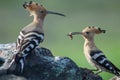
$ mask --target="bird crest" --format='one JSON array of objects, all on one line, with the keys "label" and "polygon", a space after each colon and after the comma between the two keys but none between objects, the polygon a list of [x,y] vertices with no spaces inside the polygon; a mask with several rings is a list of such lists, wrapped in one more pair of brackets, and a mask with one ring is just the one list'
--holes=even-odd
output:
[{"label": "bird crest", "polygon": [[87,27],[86,28],[81,31],[83,32],[69,32],[67,36],[68,36],[72,39],[71,40],[73,39],[73,35],[81,35],[85,37],[85,38],[89,38],[94,36],[94,34],[106,33],[105,32],[107,31],[105,30],[100,29],[102,28],[91,26]]},{"label": "bird crest", "polygon": [[45,9],[43,6],[35,2],[31,1],[29,2],[25,2],[23,5],[24,8],[29,10],[32,11],[34,10],[35,11],[42,9]]},{"label": "bird crest", "polygon": [[100,29],[102,28],[92,26],[88,26],[90,27],[86,27],[85,30],[84,28],[82,32],[92,32],[97,34],[104,33],[107,31],[105,30]]},{"label": "bird crest", "polygon": [[65,16],[65,15],[60,13],[46,10],[46,8],[45,8],[41,5],[35,2],[31,1],[29,2],[25,2],[23,5],[24,8],[29,11],[31,15],[29,16],[35,15],[39,16],[43,18],[47,15],[45,14],[53,14],[61,16]]},{"label": "bird crest", "polygon": [[23,5],[24,8],[30,12],[30,16],[35,15],[41,15],[43,18],[45,16],[47,12],[45,8],[41,5],[35,2],[31,1],[29,2],[25,2]]}]

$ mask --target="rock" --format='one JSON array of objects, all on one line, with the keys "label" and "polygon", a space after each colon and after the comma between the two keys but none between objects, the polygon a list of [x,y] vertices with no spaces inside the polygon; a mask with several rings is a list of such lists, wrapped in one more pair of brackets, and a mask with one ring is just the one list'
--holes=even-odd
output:
[{"label": "rock", "polygon": [[5,61],[6,60],[1,57],[0,58],[0,66],[2,66],[2,65]]},{"label": "rock", "polygon": [[12,75],[4,75],[0,77],[0,80],[28,80],[24,78],[24,77]]},{"label": "rock", "polygon": [[[6,68],[4,68],[10,64],[8,63],[9,64],[5,64],[6,62],[7,61],[11,59],[14,54],[13,53],[14,47],[15,49],[15,44],[13,43],[9,43],[11,44],[4,44],[0,45],[0,55],[1,59],[0,61],[2,62],[1,65],[2,69],[0,71],[1,77],[0,75],[0,80],[5,80],[8,76],[10,79],[8,80],[14,80],[11,78],[15,77],[13,78],[17,80],[20,78],[22,78],[19,80],[102,80],[102,78],[100,76],[96,75],[92,72],[90,70],[78,67],[70,58],[66,57],[53,56],[53,55],[50,50],[42,47],[38,47],[27,56],[25,62],[25,66],[22,74],[16,75],[18,74],[17,71],[18,68],[17,67],[13,67],[16,65],[12,65],[9,69],[9,70]],[[4,61],[5,63],[2,66],[2,64]],[[3,68],[3,72],[2,70]]]}]

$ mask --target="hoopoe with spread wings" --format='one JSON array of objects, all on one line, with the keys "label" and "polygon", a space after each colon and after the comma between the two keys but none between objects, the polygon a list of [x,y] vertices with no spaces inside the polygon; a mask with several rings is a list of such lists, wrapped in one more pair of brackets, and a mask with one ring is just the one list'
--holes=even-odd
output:
[{"label": "hoopoe with spread wings", "polygon": [[96,67],[98,69],[95,71],[99,71],[95,74],[97,74],[103,71],[109,72],[116,75],[116,76],[120,77],[120,70],[109,60],[107,58],[101,50],[97,48],[97,47],[94,42],[94,36],[97,34],[105,33],[105,30],[100,29],[102,28],[92,27],[87,27],[81,32],[71,32],[67,35],[71,37],[72,40],[73,36],[71,35],[78,35],[78,34],[82,35],[82,36],[84,39],[85,40],[84,45],[84,52],[85,56],[89,63]]},{"label": "hoopoe with spread wings", "polygon": [[59,13],[46,10],[42,5],[40,5],[37,3],[31,1],[29,2],[25,2],[23,5],[24,8],[30,12],[31,16],[35,17],[34,18],[32,22],[21,30],[16,43],[16,48],[15,52],[16,50],[15,55],[16,53],[15,58],[11,63],[12,64],[14,62],[18,63],[20,66],[20,74],[23,70],[24,66],[24,61],[26,56],[33,51],[42,41],[43,43],[44,38],[44,34],[43,25],[44,19],[47,13],[48,14],[54,14],[62,16],[66,16],[63,14]]}]

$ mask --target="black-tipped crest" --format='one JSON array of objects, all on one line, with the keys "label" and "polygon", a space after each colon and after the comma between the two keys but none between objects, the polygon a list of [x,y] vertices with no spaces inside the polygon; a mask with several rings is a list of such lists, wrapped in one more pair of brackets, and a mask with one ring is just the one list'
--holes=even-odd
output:
[{"label": "black-tipped crest", "polygon": [[24,8],[26,8],[27,3],[26,1],[23,5]]},{"label": "black-tipped crest", "polygon": [[42,4],[41,6],[43,6]]},{"label": "black-tipped crest", "polygon": [[38,3],[35,4],[38,5]]},{"label": "black-tipped crest", "polygon": [[29,4],[32,4],[32,1],[30,1]]},{"label": "black-tipped crest", "polygon": [[93,26],[88,26],[88,28],[96,28]]},{"label": "black-tipped crest", "polygon": [[89,26],[82,31],[84,32],[89,32],[87,31],[94,32],[97,34],[101,33],[105,33],[107,31],[100,29],[102,28],[91,26]]},{"label": "black-tipped crest", "polygon": [[98,28],[99,31],[101,31],[101,28]]},{"label": "black-tipped crest", "polygon": [[106,33],[106,30],[102,30],[103,33]]},{"label": "black-tipped crest", "polygon": [[107,32],[105,31],[107,30],[101,30],[101,28],[99,28],[97,29],[103,33]]}]

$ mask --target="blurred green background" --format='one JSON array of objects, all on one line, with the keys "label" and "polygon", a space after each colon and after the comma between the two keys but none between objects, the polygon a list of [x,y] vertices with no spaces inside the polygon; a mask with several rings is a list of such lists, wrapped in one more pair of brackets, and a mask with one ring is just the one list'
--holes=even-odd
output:
[{"label": "blurred green background", "polygon": [[[83,52],[83,47],[84,41],[81,36],[74,36],[74,40],[71,40],[66,36],[68,32],[73,31],[80,31],[86,27],[87,26],[96,26],[101,28],[107,30],[106,34],[102,34],[95,37],[96,44],[116,66],[120,68],[120,19],[120,0],[33,0],[44,5],[47,9],[48,10],[64,13],[67,17],[62,17],[54,15],[47,15],[45,20],[44,23],[45,39],[41,46],[49,48],[53,53],[56,56],[66,56],[70,57],[73,61],[75,61],[77,65],[88,68],[93,69],[88,63],[85,58]],[[22,7],[22,4],[26,1],[22,0],[1,0],[0,5],[0,43],[4,43],[15,42],[19,33],[21,29],[32,21],[33,17],[29,17],[29,13]],[[104,72],[100,74],[104,79],[105,80],[107,80],[113,76],[114,75]],[[30,0],[25,0],[28,1]]]}]

